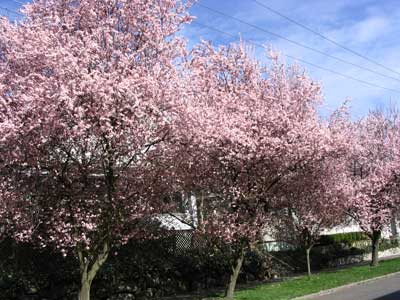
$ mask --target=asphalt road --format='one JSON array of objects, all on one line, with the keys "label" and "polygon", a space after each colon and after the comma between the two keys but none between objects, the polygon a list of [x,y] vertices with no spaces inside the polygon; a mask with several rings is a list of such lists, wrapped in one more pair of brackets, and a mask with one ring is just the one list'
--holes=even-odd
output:
[{"label": "asphalt road", "polygon": [[312,300],[400,300],[400,274],[396,274],[386,278],[379,279],[374,281],[353,286],[344,288],[337,291],[331,294],[321,296],[306,298]]}]

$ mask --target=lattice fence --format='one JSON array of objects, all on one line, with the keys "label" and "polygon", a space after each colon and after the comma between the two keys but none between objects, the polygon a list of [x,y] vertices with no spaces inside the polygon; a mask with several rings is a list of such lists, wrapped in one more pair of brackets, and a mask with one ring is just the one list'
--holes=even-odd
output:
[{"label": "lattice fence", "polygon": [[205,241],[201,236],[194,234],[194,232],[189,230],[171,231],[164,235],[164,241],[168,251],[175,253],[184,253],[192,250],[201,248],[205,246]]}]

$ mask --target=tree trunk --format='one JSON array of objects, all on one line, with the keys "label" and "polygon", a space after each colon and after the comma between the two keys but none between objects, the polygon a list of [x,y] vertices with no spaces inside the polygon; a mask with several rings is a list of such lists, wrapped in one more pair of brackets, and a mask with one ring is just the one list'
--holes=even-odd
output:
[{"label": "tree trunk", "polygon": [[226,288],[225,298],[230,300],[234,299],[234,294],[238,277],[244,260],[244,247],[240,249],[239,257],[237,258],[235,266],[232,266],[232,271],[227,289]]},{"label": "tree trunk", "polygon": [[399,237],[397,225],[397,220],[395,215],[393,212],[392,217],[390,222],[391,230],[391,239],[393,240],[397,240]]},{"label": "tree trunk", "polygon": [[81,284],[81,288],[79,294],[79,300],[90,300],[90,296],[91,282],[82,278]]},{"label": "tree trunk", "polygon": [[102,251],[99,253],[94,261],[90,261],[89,259],[84,257],[83,253],[80,249],[78,252],[78,255],[80,263],[81,277],[81,285],[79,293],[78,300],[90,300],[90,291],[92,282],[101,266],[103,265],[107,258],[109,253],[109,247],[108,242],[104,242]]},{"label": "tree trunk", "polygon": [[306,248],[306,253],[307,269],[307,274],[310,279],[311,276],[311,271],[310,256],[310,252],[312,247],[308,247],[310,248]]},{"label": "tree trunk", "polygon": [[379,230],[375,231],[373,231],[372,238],[372,253],[371,266],[378,266],[379,262],[379,246],[381,235],[381,231]]}]

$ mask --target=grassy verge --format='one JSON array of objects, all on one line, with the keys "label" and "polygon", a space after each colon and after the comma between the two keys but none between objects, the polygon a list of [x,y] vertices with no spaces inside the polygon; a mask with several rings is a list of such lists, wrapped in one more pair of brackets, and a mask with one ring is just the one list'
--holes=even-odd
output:
[{"label": "grassy verge", "polygon": [[286,300],[305,295],[340,286],[355,282],[361,281],[400,271],[400,259],[394,259],[392,260],[382,261],[378,267],[371,268],[370,266],[359,266],[328,272],[323,272],[313,275],[311,279],[304,277],[300,277],[277,283],[261,285],[250,289],[242,290],[237,292],[235,299],[240,300]]}]

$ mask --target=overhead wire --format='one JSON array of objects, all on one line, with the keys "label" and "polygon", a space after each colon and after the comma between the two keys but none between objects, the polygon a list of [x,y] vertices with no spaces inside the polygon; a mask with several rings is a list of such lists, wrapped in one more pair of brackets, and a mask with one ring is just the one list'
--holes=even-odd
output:
[{"label": "overhead wire", "polygon": [[267,5],[257,0],[249,0],[277,15],[298,26],[312,33],[342,49],[367,61],[378,66],[398,75],[400,75],[400,72],[395,70],[391,68],[356,51],[340,43],[310,27],[298,21],[294,20],[294,19]]},{"label": "overhead wire", "polygon": [[[349,79],[353,80],[368,86],[385,90],[400,94],[400,90],[389,88],[367,81],[358,78],[327,68],[297,57],[286,54],[283,55],[286,57],[311,66],[318,69]],[[206,25],[196,20],[192,21],[198,25],[209,29],[224,35],[229,36],[233,38],[237,38],[237,36],[233,34],[226,32],[212,26]],[[267,47],[261,44],[247,39],[242,39],[249,44],[251,44],[257,47],[260,47],[267,50]],[[0,8],[10,13],[22,16],[24,15],[22,14],[7,8],[0,6]],[[197,6],[198,5],[205,7],[202,3],[197,2]]]},{"label": "overhead wire", "polygon": [[315,48],[301,43],[274,32],[248,22],[244,20],[215,9],[199,2],[197,2],[197,5],[222,16],[232,19],[238,22],[246,25],[260,31],[264,32],[268,34],[296,45],[303,48],[314,52],[330,58],[334,59],[338,61],[358,68],[362,70],[367,71],[376,75],[400,82],[400,78],[398,78],[384,74],[366,67],[360,65],[346,60]]},{"label": "overhead wire", "polygon": [[[311,66],[318,69],[349,79],[353,80],[368,86],[385,90],[396,93],[396,94],[400,94],[400,90],[389,88],[367,81],[337,71],[327,68],[297,57],[286,54],[282,54],[286,57],[294,60]],[[209,25],[204,24],[196,20],[192,21],[192,22],[200,26],[230,37],[235,39],[238,37],[234,34],[232,34],[219,29]],[[259,48],[268,49],[267,47],[259,43],[243,38],[241,39],[246,42]]]},{"label": "overhead wire", "polygon": [[1,6],[0,5],[0,9],[1,9],[8,12],[9,13],[16,14],[14,15],[24,16],[24,15],[20,13],[5,7]]},{"label": "overhead wire", "polygon": [[23,5],[27,3],[26,1],[25,3],[20,1],[15,0],[11,0],[11,1],[21,5]]}]

